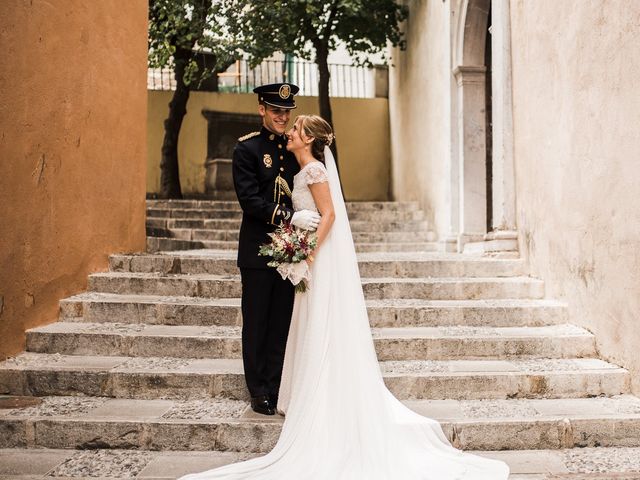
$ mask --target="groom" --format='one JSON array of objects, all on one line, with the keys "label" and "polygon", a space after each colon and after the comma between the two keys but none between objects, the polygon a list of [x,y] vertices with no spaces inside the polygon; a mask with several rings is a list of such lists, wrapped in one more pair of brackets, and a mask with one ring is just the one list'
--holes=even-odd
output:
[{"label": "groom", "polygon": [[294,212],[292,208],[291,192],[293,187],[293,177],[299,170],[299,166],[293,154],[286,150],[287,138],[285,134],[292,109],[296,108],[294,96],[300,88],[290,83],[280,83],[260,86],[253,90],[258,96],[258,111],[262,119],[262,129],[239,138],[233,154],[232,170],[235,189],[243,214],[240,230],[237,265],[240,269],[242,284],[242,346],[245,377],[251,397],[251,406],[254,411],[266,415],[275,415],[286,344],[292,313],[294,297],[294,286],[288,281],[283,280],[275,269],[267,266],[270,258],[258,255],[259,247],[271,241],[269,235],[282,222],[289,222],[301,228],[315,230],[321,217],[315,212],[305,210]]}]

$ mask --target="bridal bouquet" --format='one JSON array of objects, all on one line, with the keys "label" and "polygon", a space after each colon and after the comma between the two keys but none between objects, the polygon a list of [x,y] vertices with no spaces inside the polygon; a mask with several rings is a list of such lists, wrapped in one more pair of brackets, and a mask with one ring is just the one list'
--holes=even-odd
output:
[{"label": "bridal bouquet", "polygon": [[304,293],[307,289],[307,284],[310,279],[310,271],[306,259],[312,259],[311,255],[317,245],[317,236],[315,232],[297,228],[289,223],[282,223],[274,232],[269,234],[272,243],[262,245],[259,250],[259,255],[272,257],[274,259],[267,264],[271,267],[275,267],[282,277],[291,281],[295,288],[295,293]]}]

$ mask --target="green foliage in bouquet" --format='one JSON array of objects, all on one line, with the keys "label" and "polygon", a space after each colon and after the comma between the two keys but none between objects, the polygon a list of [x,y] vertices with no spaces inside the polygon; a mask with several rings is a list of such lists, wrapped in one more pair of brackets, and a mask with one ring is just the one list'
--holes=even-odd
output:
[{"label": "green foliage in bouquet", "polygon": [[305,260],[311,256],[317,245],[317,236],[315,232],[296,228],[288,223],[283,223],[273,232],[268,235],[272,239],[271,243],[262,245],[259,250],[259,255],[272,257],[274,259],[268,263],[269,266],[276,267],[283,263],[297,263]]}]

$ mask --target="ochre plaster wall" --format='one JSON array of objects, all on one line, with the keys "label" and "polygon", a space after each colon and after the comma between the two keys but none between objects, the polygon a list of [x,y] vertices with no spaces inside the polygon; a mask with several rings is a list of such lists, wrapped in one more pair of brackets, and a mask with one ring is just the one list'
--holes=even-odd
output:
[{"label": "ochre plaster wall", "polygon": [[[340,167],[345,195],[348,200],[388,200],[390,158],[388,100],[384,98],[367,99],[347,98],[333,98],[331,101],[337,141]],[[181,184],[184,194],[204,193],[204,189],[207,131],[207,122],[202,113],[203,109],[229,112],[257,114],[257,100],[256,95],[201,92],[192,92],[187,107],[187,114],[181,127],[178,150]],[[158,192],[160,183],[160,154],[164,130],[163,124],[173,92],[165,91],[149,91],[148,114],[148,161],[147,192]],[[298,108],[293,112],[292,123],[296,114],[318,114],[318,97],[299,97],[295,98]]]},{"label": "ochre plaster wall", "polygon": [[81,291],[86,287],[87,273],[107,268],[108,253],[145,249],[145,207],[147,2],[143,0],[128,1],[125,9],[119,0],[88,1],[84,0],[5,0],[0,3],[0,42],[2,49],[0,74],[0,359],[24,349],[25,329],[53,321],[57,318],[59,299]]},{"label": "ochre plaster wall", "polygon": [[394,50],[390,72],[390,108],[392,167],[392,194],[395,200],[418,200],[426,212],[434,230],[442,237],[448,233],[450,221],[450,196],[448,183],[450,163],[450,105],[449,92],[452,79],[449,54],[451,12],[449,3],[438,0],[416,0],[407,3],[410,9],[409,17],[403,28],[406,34],[407,47],[405,51]]},{"label": "ochre plaster wall", "polygon": [[640,95],[637,88],[640,75],[640,3],[635,0],[598,0],[534,1],[518,0],[511,3],[512,29],[514,122],[518,224],[522,253],[528,256],[533,274],[545,280],[548,297],[567,299],[571,313],[570,320],[596,333],[600,352],[605,358],[631,369],[635,393],[640,392],[640,205],[640,167],[637,160],[640,147]]}]

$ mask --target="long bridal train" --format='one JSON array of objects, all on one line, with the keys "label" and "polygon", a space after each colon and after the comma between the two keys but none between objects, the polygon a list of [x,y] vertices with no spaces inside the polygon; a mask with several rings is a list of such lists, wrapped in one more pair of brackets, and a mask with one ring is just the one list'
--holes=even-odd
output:
[{"label": "long bridal train", "polygon": [[316,208],[307,184],[328,179],[336,215],[333,227],[319,250],[312,268],[312,278],[310,291],[296,297],[287,348],[278,408],[286,413],[281,435],[274,449],[267,455],[247,461],[184,477],[183,480],[225,479],[302,480],[506,480],[510,472],[506,464],[462,452],[450,446],[438,422],[419,415],[407,408],[391,394],[384,384],[375,353],[353,242],[336,166],[329,149],[325,148],[326,169],[318,162],[309,163],[295,176],[293,196],[295,209]]}]

